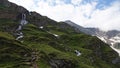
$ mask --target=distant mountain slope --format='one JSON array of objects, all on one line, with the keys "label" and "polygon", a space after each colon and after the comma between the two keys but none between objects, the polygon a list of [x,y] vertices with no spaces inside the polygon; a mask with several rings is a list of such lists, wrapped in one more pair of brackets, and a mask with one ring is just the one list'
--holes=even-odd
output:
[{"label": "distant mountain slope", "polygon": [[73,27],[64,22],[57,22],[48,18],[49,17],[42,16],[39,14],[35,12],[30,12],[28,11],[24,8],[20,6],[14,5],[16,4],[11,3],[6,0],[0,0],[0,68],[119,68],[120,66],[120,62],[118,54],[113,50],[106,44],[94,36],[94,37],[83,33],[83,32],[78,33],[74,27]]},{"label": "distant mountain slope", "polygon": [[120,31],[115,30],[111,30],[106,32],[107,31],[103,31],[97,28],[85,28],[74,23],[68,20],[69,21],[66,21],[64,22],[70,25],[75,28],[77,32],[82,32],[89,35],[96,36],[104,42],[112,46],[113,49],[119,53],[120,56]]}]

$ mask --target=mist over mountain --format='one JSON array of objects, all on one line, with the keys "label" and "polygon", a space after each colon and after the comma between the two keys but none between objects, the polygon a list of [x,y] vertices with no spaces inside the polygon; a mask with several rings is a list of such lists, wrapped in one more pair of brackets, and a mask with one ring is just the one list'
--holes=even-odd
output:
[{"label": "mist over mountain", "polygon": [[[51,19],[46,16],[43,16],[36,12],[31,12],[26,9],[23,7],[10,2],[7,0],[0,0],[0,68],[119,68],[120,66],[120,59],[119,54],[115,51],[107,44],[99,39],[95,36],[92,36],[88,34],[96,35],[98,32],[101,36],[99,29],[94,28],[90,29],[79,26],[69,21],[63,22],[57,22]],[[116,35],[119,36],[117,32],[115,31],[111,32],[111,30],[108,34],[109,38],[115,38],[114,40],[119,37],[115,37]],[[102,36],[104,35],[103,33]]]}]

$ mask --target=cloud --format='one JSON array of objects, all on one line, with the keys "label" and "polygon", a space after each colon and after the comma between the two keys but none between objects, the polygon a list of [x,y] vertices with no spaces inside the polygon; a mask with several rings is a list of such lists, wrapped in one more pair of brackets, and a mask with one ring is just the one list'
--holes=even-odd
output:
[{"label": "cloud", "polygon": [[74,5],[78,5],[83,1],[81,0],[71,0],[71,3]]},{"label": "cloud", "polygon": [[[97,27],[103,30],[110,30],[115,29],[120,30],[120,18],[119,20],[120,16],[120,1],[118,0],[114,0],[114,3],[113,1],[109,3],[108,1],[109,5],[110,4],[109,6],[106,4],[103,5],[103,3],[99,1],[102,1],[100,0],[8,0],[10,1],[18,4],[23,6],[29,10],[34,11],[36,11],[42,15],[50,17],[50,18],[55,20],[57,21],[61,21],[70,20],[76,23],[85,27]],[[102,6],[102,7],[100,6],[101,4]]]},{"label": "cloud", "polygon": [[26,9],[31,10],[33,8],[35,8],[35,1],[33,0],[9,0],[9,1],[17,4],[25,7]]},{"label": "cloud", "polygon": [[86,22],[87,24],[87,26],[93,27],[92,26],[101,28],[103,30],[110,30],[115,29],[120,30],[120,25],[119,27],[120,23],[120,18],[119,20],[120,16],[120,10],[119,6],[120,8],[120,3],[118,2],[116,2],[112,4],[111,7],[109,7],[103,10],[98,10],[100,9],[95,10],[93,14],[91,15],[91,19],[90,19]]}]

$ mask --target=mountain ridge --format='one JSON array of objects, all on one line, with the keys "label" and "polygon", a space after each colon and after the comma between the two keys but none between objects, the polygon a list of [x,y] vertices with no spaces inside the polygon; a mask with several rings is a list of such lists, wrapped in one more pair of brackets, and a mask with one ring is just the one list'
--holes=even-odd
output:
[{"label": "mountain ridge", "polygon": [[119,51],[117,51],[119,54],[120,56],[120,49],[119,49],[120,47],[119,43],[120,43],[119,39],[120,41],[120,31],[116,30],[103,31],[98,28],[87,28],[80,26],[76,24],[71,21],[66,21],[64,22],[72,26],[72,27],[76,27],[75,28],[79,33],[79,31],[89,35],[95,36],[102,40],[104,42],[112,46],[112,48],[113,48],[117,48],[115,49],[116,52],[116,50],[117,49]]}]

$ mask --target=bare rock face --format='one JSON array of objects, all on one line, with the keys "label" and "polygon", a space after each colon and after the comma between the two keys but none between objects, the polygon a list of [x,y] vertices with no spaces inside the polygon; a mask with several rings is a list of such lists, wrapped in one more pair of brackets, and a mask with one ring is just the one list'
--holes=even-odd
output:
[{"label": "bare rock face", "polygon": [[[16,19],[16,15],[11,13],[5,12],[7,13],[3,12],[0,11],[0,18],[1,18],[14,19],[15,20]],[[5,13],[5,14],[4,15],[4,13]]]},{"label": "bare rock face", "polygon": [[45,16],[43,16],[36,12],[30,12],[28,18],[29,21],[34,24],[38,26],[44,26],[49,24],[50,25],[56,25],[56,21],[52,20]]},{"label": "bare rock face", "polygon": [[69,61],[67,61],[63,59],[50,59],[49,61],[49,65],[50,64],[52,68],[74,68],[74,65]]},{"label": "bare rock face", "polygon": [[7,1],[9,0],[1,0],[0,3],[1,5],[10,6],[10,2]]},{"label": "bare rock face", "polygon": [[[28,9],[27,11],[24,7],[16,5],[17,4],[12,3],[7,0],[0,0],[0,6],[4,9],[0,10],[0,18],[6,18],[16,20],[19,14],[22,13],[28,13]],[[9,10],[8,11],[8,9],[9,9]]]}]

